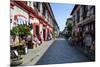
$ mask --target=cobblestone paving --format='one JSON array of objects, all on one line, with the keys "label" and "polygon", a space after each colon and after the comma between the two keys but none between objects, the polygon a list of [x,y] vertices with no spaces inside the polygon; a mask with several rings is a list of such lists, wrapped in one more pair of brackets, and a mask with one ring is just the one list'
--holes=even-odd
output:
[{"label": "cobblestone paving", "polygon": [[60,38],[56,39],[56,41],[52,44],[54,45],[51,45],[44,55],[42,57],[36,64],[37,65],[51,64],[67,63],[80,62],[86,62],[90,61],[85,55],[75,48],[71,47],[68,43],[64,38]]}]

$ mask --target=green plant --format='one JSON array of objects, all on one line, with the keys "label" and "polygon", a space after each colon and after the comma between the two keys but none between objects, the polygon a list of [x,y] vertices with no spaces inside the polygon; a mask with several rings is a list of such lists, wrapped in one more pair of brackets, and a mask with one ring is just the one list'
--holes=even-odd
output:
[{"label": "green plant", "polygon": [[14,35],[23,36],[24,34],[24,36],[32,34],[30,33],[30,29],[33,29],[29,27],[32,27],[25,24],[22,25],[17,25],[15,28],[14,26],[12,30],[10,30],[10,34],[14,36]]},{"label": "green plant", "polygon": [[70,23],[68,23],[67,28],[67,29],[70,33],[72,30],[72,24]]}]

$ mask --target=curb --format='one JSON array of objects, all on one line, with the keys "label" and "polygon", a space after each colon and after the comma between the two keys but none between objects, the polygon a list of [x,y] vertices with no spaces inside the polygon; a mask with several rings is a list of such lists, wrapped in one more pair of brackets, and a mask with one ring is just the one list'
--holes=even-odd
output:
[{"label": "curb", "polygon": [[49,45],[45,51],[43,53],[38,60],[34,65],[40,60],[45,53],[49,48],[55,41],[54,38],[51,44],[49,44]]},{"label": "curb", "polygon": [[[44,42],[43,44],[41,44],[42,45],[37,47],[37,49],[36,48],[31,51],[34,52],[35,51],[35,53],[34,53],[35,55],[32,55],[32,57],[31,58],[28,58],[28,56],[27,57],[26,60],[27,60],[27,62],[21,64],[21,66],[30,66],[30,65],[35,65],[40,59],[48,49],[55,42],[55,39],[53,39],[49,41]],[[29,53],[30,54],[29,56],[31,56],[31,52]],[[36,52],[39,51],[39,52]],[[49,42],[51,42],[49,43]],[[28,60],[27,59],[28,58]],[[46,47],[46,48],[45,47]],[[35,50],[36,50],[36,51]],[[36,53],[36,54],[35,53]],[[34,57],[33,56],[34,56]]]}]

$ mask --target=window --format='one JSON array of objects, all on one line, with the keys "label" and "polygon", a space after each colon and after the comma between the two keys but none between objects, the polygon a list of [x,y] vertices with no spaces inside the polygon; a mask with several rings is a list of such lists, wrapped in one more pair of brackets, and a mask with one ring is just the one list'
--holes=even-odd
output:
[{"label": "window", "polygon": [[78,10],[77,13],[77,23],[79,23],[80,17],[80,10]]},{"label": "window", "polygon": [[75,25],[75,14],[73,17],[73,25]]},{"label": "window", "polygon": [[93,15],[95,15],[95,6],[93,6],[89,9],[91,9]]},{"label": "window", "polygon": [[95,6],[93,6],[93,13],[95,16]]},{"label": "window", "polygon": [[47,20],[49,21],[49,13],[48,16]]},{"label": "window", "polygon": [[37,2],[37,6],[36,6],[39,12],[40,10],[40,2]]},{"label": "window", "polygon": [[43,16],[45,16],[46,10],[44,4],[43,6],[43,14],[42,12]]},{"label": "window", "polygon": [[31,2],[29,0],[28,5],[29,6],[31,6]]},{"label": "window", "polygon": [[36,2],[33,2],[33,6],[36,7]]},{"label": "window", "polygon": [[34,2],[33,6],[37,8],[39,12],[40,10],[40,2]]},{"label": "window", "polygon": [[27,1],[23,1],[26,5],[27,5]]},{"label": "window", "polygon": [[82,9],[83,8],[82,14],[83,18],[84,19],[87,17],[88,7],[87,5],[83,5]]}]

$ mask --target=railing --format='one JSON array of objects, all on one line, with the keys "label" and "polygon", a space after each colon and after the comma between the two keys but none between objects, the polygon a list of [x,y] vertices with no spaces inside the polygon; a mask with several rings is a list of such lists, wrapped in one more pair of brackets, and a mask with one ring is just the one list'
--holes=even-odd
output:
[{"label": "railing", "polygon": [[84,25],[90,23],[94,21],[95,21],[95,15],[92,15],[82,20],[78,23],[76,24],[79,25],[81,25],[79,26]]}]

